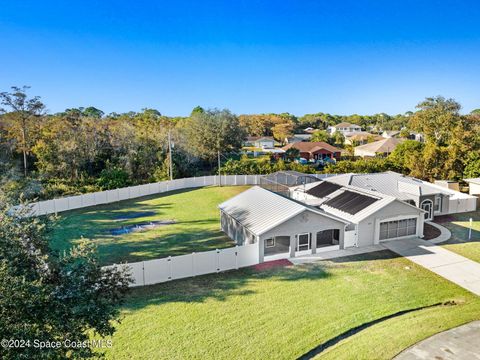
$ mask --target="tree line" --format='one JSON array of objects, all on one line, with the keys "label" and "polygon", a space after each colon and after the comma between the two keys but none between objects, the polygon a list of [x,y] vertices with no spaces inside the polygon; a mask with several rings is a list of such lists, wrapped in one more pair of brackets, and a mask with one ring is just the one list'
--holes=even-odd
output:
[{"label": "tree line", "polygon": [[387,159],[341,161],[334,165],[328,165],[324,171],[335,172],[394,169],[425,179],[458,179],[464,176],[479,176],[479,126],[480,110],[464,116],[460,111],[460,105],[453,100],[440,97],[427,98],[417,106],[417,111],[393,116],[385,114],[344,116],[319,113],[297,117],[289,113],[271,114],[236,115],[227,110],[194,108],[188,117],[167,117],[155,109],[144,109],[140,112],[116,113],[106,114],[96,107],[72,108],[50,115],[40,97],[28,95],[28,87],[14,87],[9,91],[0,93],[1,110],[0,119],[0,171],[4,182],[13,189],[21,189],[27,197],[49,198],[54,196],[107,189],[169,179],[169,149],[173,163],[172,171],[175,178],[217,173],[219,158],[224,174],[234,170],[238,173],[263,173],[277,169],[295,169],[310,172],[315,170],[292,163],[288,157],[284,162],[241,159],[240,150],[246,136],[272,136],[280,142],[308,127],[320,130],[313,134],[314,141],[328,141],[340,147],[343,139],[329,139],[324,131],[327,127],[344,121],[360,125],[366,130],[375,131],[407,129],[423,133],[425,137],[425,144],[406,142]]}]

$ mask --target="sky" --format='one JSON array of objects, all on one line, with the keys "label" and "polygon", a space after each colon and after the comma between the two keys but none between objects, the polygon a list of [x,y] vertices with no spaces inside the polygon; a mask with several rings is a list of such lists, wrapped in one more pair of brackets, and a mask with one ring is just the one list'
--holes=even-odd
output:
[{"label": "sky", "polygon": [[94,106],[106,112],[123,112],[154,108],[168,116],[186,116],[197,105],[207,108],[227,108],[238,114],[288,112],[300,116],[306,113],[326,112],[336,114],[402,113],[414,110],[416,104],[426,97],[440,95],[458,100],[466,113],[480,106],[480,1],[384,0],[248,1],[244,0],[160,1],[50,1],[1,1],[0,6],[0,91],[8,91],[10,86],[30,85],[30,95],[40,95],[50,112],[58,112],[70,107]]}]

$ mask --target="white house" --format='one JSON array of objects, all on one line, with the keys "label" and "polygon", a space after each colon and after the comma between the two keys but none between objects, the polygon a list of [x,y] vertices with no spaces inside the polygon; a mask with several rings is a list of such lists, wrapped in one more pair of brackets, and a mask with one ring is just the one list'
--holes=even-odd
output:
[{"label": "white house", "polygon": [[350,135],[354,133],[361,132],[362,130],[361,126],[353,124],[346,122],[341,122],[341,123],[331,126],[327,127],[327,132],[332,135],[336,132],[339,132],[346,136]]},{"label": "white house", "polygon": [[469,184],[469,194],[477,197],[477,202],[479,206],[480,204],[480,178],[473,178],[469,179],[465,179],[463,180]]},{"label": "white house", "polygon": [[267,148],[273,149],[274,147],[275,141],[273,137],[263,136],[254,136],[252,137],[248,137],[244,142],[244,146],[251,146],[262,149]]},{"label": "white house", "polygon": [[329,177],[327,181],[342,185],[351,185],[363,189],[373,191],[392,196],[402,201],[410,203],[426,211],[425,220],[432,220],[434,216],[473,211],[476,211],[476,197],[421,180],[391,171],[381,173],[361,174],[350,173]]}]

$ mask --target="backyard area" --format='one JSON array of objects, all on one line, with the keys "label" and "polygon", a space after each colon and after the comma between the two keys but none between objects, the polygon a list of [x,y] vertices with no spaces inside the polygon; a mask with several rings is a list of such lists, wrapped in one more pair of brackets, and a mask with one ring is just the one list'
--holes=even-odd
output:
[{"label": "backyard area", "polygon": [[232,246],[233,243],[220,229],[218,204],[248,188],[244,186],[231,186],[227,187],[209,187],[177,191],[105,205],[61,213],[59,221],[52,235],[51,247],[61,252],[83,239],[95,242],[98,247],[99,258],[102,264],[109,264],[123,261],[132,262],[210,250]]},{"label": "backyard area", "polygon": [[[123,309],[124,318],[113,338],[113,347],[106,352],[108,359],[148,358],[152,359],[179,358],[200,359],[210,358],[221,359],[289,359],[296,358],[324,344],[324,351],[316,355],[323,359],[389,359],[406,347],[437,332],[480,318],[480,302],[477,297],[436,275],[388,251],[383,251],[313,264],[256,271],[250,268],[166,283],[132,290]],[[368,324],[360,332],[344,335],[350,330],[363,324]],[[406,311],[383,321],[383,317]],[[368,327],[373,320],[378,322]]]},{"label": "backyard area", "polygon": [[[435,221],[451,230],[452,236],[450,240],[443,244],[443,247],[449,250],[475,261],[480,262],[480,211],[466,213],[452,214],[445,217],[440,217]],[[468,238],[469,234],[469,226],[470,228],[469,220],[471,217],[473,221],[472,226],[471,239]]]}]

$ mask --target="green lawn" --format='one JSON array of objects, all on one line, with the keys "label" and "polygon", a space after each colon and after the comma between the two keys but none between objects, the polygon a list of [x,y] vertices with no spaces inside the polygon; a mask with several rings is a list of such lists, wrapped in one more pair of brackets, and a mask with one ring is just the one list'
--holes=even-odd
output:
[{"label": "green lawn", "polygon": [[480,300],[472,294],[403,258],[396,257],[387,251],[377,253],[261,272],[248,269],[171,282],[133,290],[123,308],[124,317],[113,338],[113,347],[105,353],[109,359],[294,359],[320,344],[358,325],[401,311],[442,302],[455,301],[457,305],[436,307],[412,312],[377,324],[341,341],[321,354],[320,358],[339,359],[390,359],[401,350],[426,337],[449,328],[480,318]]},{"label": "green lawn", "polygon": [[[220,231],[218,204],[248,188],[244,186],[232,186],[230,187],[210,187],[169,192],[161,195],[125,201],[113,204],[98,206],[60,214],[59,222],[52,236],[51,246],[58,250],[64,250],[84,238],[95,242],[98,246],[100,261],[104,264],[126,261],[131,262],[209,250],[233,246],[233,242]],[[110,235],[110,230],[114,228],[120,228],[124,225],[136,224],[148,221],[167,220],[176,220],[176,223],[141,232],[136,232],[119,236]],[[119,217],[134,212],[141,212],[143,217],[118,221]]]},{"label": "green lawn", "polygon": [[[473,212],[460,214],[455,214],[451,215],[454,219],[454,221],[440,224],[446,227],[452,232],[452,238],[442,246],[447,249],[478,262],[480,262],[480,211]],[[469,218],[473,218],[472,234],[472,238],[468,240]]]}]

